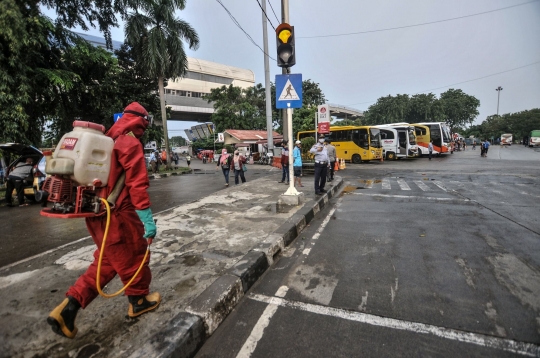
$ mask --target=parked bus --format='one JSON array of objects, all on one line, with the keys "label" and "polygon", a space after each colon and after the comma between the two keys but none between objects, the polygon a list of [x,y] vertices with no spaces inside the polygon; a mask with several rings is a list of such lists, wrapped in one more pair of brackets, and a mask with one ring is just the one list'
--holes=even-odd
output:
[{"label": "parked bus", "polygon": [[415,127],[415,132],[417,140],[419,155],[428,154],[427,148],[431,140],[433,141],[433,154],[451,153],[451,143],[452,139],[448,126],[443,122],[426,122],[422,123],[410,124]]},{"label": "parked bus", "polygon": [[532,130],[529,135],[529,147],[536,147],[540,146],[540,130]]},{"label": "parked bus", "polygon": [[[382,157],[382,151],[380,135],[380,130],[373,126],[331,126],[330,133],[326,134],[326,138],[330,140],[336,149],[337,158],[347,160],[357,164],[363,161],[380,160]],[[308,137],[314,137],[316,131],[302,131],[297,134],[297,139],[301,140]]]},{"label": "parked bus", "polygon": [[500,140],[500,145],[507,145],[511,146],[513,139],[513,138],[512,134],[508,134],[502,134]]},{"label": "parked bus", "polygon": [[387,160],[392,160],[404,158],[412,158],[418,156],[418,147],[416,143],[415,128],[407,124],[389,124],[385,125],[380,125],[374,126],[381,130],[381,141],[383,149],[383,154]]}]

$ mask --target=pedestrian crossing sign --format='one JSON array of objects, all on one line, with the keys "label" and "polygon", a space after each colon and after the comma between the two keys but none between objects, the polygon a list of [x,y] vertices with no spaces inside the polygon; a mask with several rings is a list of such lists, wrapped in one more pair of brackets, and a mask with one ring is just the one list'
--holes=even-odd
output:
[{"label": "pedestrian crossing sign", "polygon": [[276,109],[295,108],[302,108],[302,74],[287,74],[285,75],[276,75]]}]

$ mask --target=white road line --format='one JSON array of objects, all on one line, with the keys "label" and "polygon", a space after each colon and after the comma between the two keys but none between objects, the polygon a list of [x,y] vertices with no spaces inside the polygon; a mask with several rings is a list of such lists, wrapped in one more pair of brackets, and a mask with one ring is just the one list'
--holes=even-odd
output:
[{"label": "white road line", "polygon": [[441,338],[456,341],[473,344],[484,347],[501,350],[521,355],[535,357],[540,354],[540,346],[531,343],[527,343],[480,334],[420,323],[378,316],[364,313],[345,310],[324,306],[288,300],[281,298],[255,294],[250,294],[248,298],[258,301],[293,309],[299,310],[316,314],[328,316],[366,324],[422,334],[428,334]]},{"label": "white road line", "polygon": [[433,184],[440,188],[441,189],[446,192],[447,190],[443,183],[439,181],[433,181]]},{"label": "white road line", "polygon": [[[279,305],[272,302],[272,298],[267,301],[268,305],[263,313],[255,325],[250,335],[237,355],[237,358],[250,358],[258,343],[262,337],[265,329],[269,325],[270,320],[277,310]],[[329,212],[314,235],[312,239],[317,239],[320,235],[332,217],[337,208],[341,205],[342,198],[337,200],[335,205]],[[275,299],[278,300],[278,297],[285,297],[288,290],[288,286],[281,286],[275,294]],[[312,248],[305,248],[302,253],[307,256],[310,252]]]},{"label": "white road line", "polygon": [[382,182],[382,189],[386,190],[390,190],[391,189],[391,185],[389,179],[383,179]]},{"label": "white road line", "polygon": [[381,197],[398,198],[411,199],[409,198],[424,199],[440,201],[459,201],[468,202],[472,201],[468,199],[446,198],[421,196],[405,195],[398,195],[376,194],[372,194],[360,193],[352,192],[351,194],[357,195],[368,196],[377,196]]},{"label": "white road line", "polygon": [[421,181],[414,181],[415,184],[423,191],[431,191],[431,190],[426,184]]},{"label": "white road line", "polygon": [[402,179],[398,179],[397,182],[401,189],[402,190],[411,190],[411,189],[407,183]]},{"label": "white road line", "polygon": [[[272,302],[272,298],[268,302],[267,301],[268,305],[259,319],[252,330],[250,335],[238,353],[236,358],[249,358],[252,354],[257,346],[258,342],[262,337],[265,329],[268,325],[272,317],[278,309],[279,305]],[[289,288],[285,286],[281,286],[276,293],[276,296],[284,297],[288,289]],[[276,301],[282,298],[275,297]]]}]

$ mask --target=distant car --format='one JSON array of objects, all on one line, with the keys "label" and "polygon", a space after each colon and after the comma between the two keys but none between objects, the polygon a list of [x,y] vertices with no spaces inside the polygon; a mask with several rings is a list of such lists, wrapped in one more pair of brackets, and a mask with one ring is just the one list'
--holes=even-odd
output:
[{"label": "distant car", "polygon": [[46,177],[45,168],[45,158],[40,150],[32,146],[16,143],[7,143],[3,144],[0,144],[0,148],[3,152],[4,156],[9,157],[10,162],[4,174],[6,179],[14,166],[20,162],[24,162],[28,157],[33,159],[34,166],[32,170],[32,176],[25,181],[24,193],[26,198],[31,200],[35,200],[35,194],[37,190],[40,190]]}]

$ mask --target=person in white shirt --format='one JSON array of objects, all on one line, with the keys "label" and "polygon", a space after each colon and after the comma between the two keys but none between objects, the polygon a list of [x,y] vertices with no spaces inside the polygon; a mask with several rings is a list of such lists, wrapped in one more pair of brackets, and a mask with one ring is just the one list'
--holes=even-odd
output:
[{"label": "person in white shirt", "polygon": [[433,143],[432,139],[428,145],[429,159],[430,161],[432,158],[433,147]]}]

